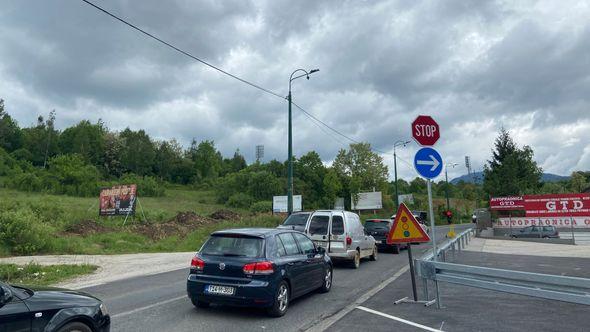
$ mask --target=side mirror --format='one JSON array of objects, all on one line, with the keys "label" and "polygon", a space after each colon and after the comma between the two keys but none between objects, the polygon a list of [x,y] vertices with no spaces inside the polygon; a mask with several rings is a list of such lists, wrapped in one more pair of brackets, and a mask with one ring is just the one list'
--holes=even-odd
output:
[{"label": "side mirror", "polygon": [[320,246],[321,247],[317,247],[317,250],[316,248],[318,254],[323,255],[325,255],[326,251],[326,249],[325,248]]},{"label": "side mirror", "polygon": [[7,287],[3,285],[1,286],[0,287],[0,307],[4,306],[4,305],[12,300],[13,296],[12,291]]}]

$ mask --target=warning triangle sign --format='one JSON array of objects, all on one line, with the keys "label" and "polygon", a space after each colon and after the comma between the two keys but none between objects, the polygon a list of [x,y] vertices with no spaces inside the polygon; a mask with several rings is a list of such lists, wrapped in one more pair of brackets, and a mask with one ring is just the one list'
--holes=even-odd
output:
[{"label": "warning triangle sign", "polygon": [[430,240],[429,236],[422,227],[404,203],[401,203],[398,209],[395,219],[387,237],[387,243],[390,244],[400,243],[429,242]]}]

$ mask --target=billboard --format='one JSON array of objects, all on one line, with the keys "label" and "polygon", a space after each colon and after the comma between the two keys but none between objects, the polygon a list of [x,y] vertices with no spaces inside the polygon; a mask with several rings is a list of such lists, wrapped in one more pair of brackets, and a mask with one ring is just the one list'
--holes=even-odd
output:
[{"label": "billboard", "polygon": [[529,226],[553,226],[560,228],[590,229],[590,217],[563,217],[541,218],[517,217],[513,217],[511,218],[499,218],[493,225],[494,228],[523,228]]},{"label": "billboard", "polygon": [[502,197],[495,197],[490,199],[490,210],[524,210],[526,217],[548,218],[555,217],[581,217],[590,216],[590,193],[572,193],[570,194],[525,195],[524,196]]},{"label": "billboard", "polygon": [[[288,196],[273,196],[273,213],[289,212],[288,211]],[[293,212],[302,211],[302,196],[300,195],[293,195]]]},{"label": "billboard", "polygon": [[401,203],[408,204],[412,204],[414,203],[414,199],[413,194],[405,194],[403,195],[398,195],[398,202]]},{"label": "billboard", "polygon": [[135,213],[135,206],[137,187],[134,183],[130,185],[120,185],[101,189],[99,197],[99,216],[127,215]]},{"label": "billboard", "polygon": [[353,195],[351,195],[351,210],[373,210],[382,209],[382,196],[381,192],[366,192],[364,193],[358,193],[358,200],[355,204]]}]

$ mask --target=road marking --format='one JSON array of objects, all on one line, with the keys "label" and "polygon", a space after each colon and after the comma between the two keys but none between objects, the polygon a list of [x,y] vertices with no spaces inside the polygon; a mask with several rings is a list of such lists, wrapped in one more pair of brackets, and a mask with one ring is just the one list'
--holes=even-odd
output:
[{"label": "road marking", "polygon": [[111,318],[118,318],[124,316],[130,315],[135,313],[149,309],[162,305],[166,304],[182,299],[186,299],[187,297],[188,296],[185,295],[181,296],[166,300],[151,304],[151,305],[146,306],[138,308],[128,311],[112,315],[111,314]]},{"label": "road marking", "polygon": [[327,329],[332,325],[342,318],[347,314],[369,299],[388,285],[400,277],[404,273],[409,270],[409,265],[405,265],[399,270],[391,277],[385,280],[380,284],[375,287],[360,297],[358,299],[330,317],[319,317],[320,322],[312,326],[305,331],[307,332],[318,332],[323,331]]},{"label": "road marking", "polygon": [[407,320],[394,316],[387,314],[368,308],[361,306],[359,306],[356,308],[376,315],[377,315],[397,321],[403,323],[428,331],[435,332],[442,332],[442,330],[437,329],[433,328],[420,324]]}]

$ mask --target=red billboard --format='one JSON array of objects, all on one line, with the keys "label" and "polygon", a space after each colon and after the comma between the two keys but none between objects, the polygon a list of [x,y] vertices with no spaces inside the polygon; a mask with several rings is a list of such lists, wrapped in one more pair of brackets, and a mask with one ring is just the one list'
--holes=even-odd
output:
[{"label": "red billboard", "polygon": [[526,217],[579,217],[590,216],[590,193],[573,193],[569,194],[526,195],[522,196],[504,197],[490,198],[490,209],[495,210],[524,210]]},{"label": "red billboard", "polygon": [[114,186],[110,188],[105,188],[101,189],[99,199],[99,215],[103,216],[122,215],[135,214],[135,204],[137,189],[135,184],[130,185],[124,185]]}]

